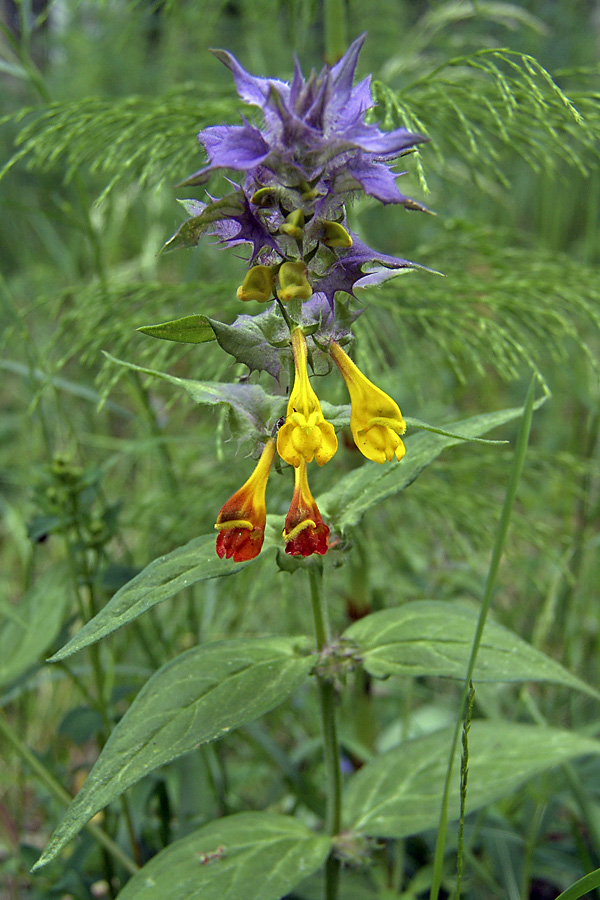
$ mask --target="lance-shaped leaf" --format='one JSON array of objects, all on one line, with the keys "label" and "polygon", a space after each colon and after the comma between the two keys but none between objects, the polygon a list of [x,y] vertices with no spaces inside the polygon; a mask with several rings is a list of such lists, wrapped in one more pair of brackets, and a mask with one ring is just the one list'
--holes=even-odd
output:
[{"label": "lance-shaped leaf", "polygon": [[385,499],[402,490],[413,482],[424,468],[432,462],[443,450],[456,445],[467,439],[476,438],[499,426],[518,418],[522,413],[522,408],[512,408],[496,412],[477,415],[451,424],[447,430],[461,437],[423,431],[406,439],[406,456],[400,461],[380,465],[376,463],[367,462],[340,479],[331,490],[317,497],[317,502],[324,518],[335,528],[341,531],[359,522],[365,512]]},{"label": "lance-shaped leaf", "polygon": [[[345,795],[345,828],[371,836],[399,838],[437,827],[454,726],[405,743],[368,763],[350,779]],[[600,754],[600,743],[571,731],[563,731],[536,726],[496,721],[474,721],[469,732],[468,784],[466,806],[467,814],[513,792],[526,781],[543,771],[581,755]],[[460,805],[460,761],[457,757],[454,765],[448,807],[450,820],[458,818]]]},{"label": "lance-shaped leaf", "polygon": [[42,866],[51,860],[93,815],[154,769],[239,726],[255,719],[277,706],[306,678],[315,661],[307,640],[288,638],[261,638],[222,641],[193,648],[162,667],[146,684],[112,733],[95,765],[52,837],[37,866]]},{"label": "lance-shaped leaf", "polygon": [[243,383],[235,383],[207,382],[181,378],[165,373],[136,365],[116,358],[107,353],[104,354],[109,360],[132,370],[157,377],[185,390],[196,403],[207,405],[227,404],[235,415],[238,422],[243,423],[243,427],[254,436],[271,434],[272,425],[276,422],[285,406],[285,398],[268,394],[258,385]]},{"label": "lance-shaped leaf", "polygon": [[0,619],[2,623],[0,630],[0,685],[7,685],[23,674],[38,661],[53,643],[59,632],[66,609],[71,600],[68,571],[64,565],[58,564],[35,582],[22,599],[17,607],[7,603],[0,605]]},{"label": "lance-shaped leaf", "polygon": [[[125,624],[130,622],[155,605],[173,596],[185,588],[199,581],[224,575],[231,575],[255,561],[237,563],[232,560],[218,558],[215,551],[215,535],[205,535],[195,539],[152,562],[136,576],[116,592],[109,602],[59,651],[51,658],[52,662],[59,661],[110,634]],[[279,543],[273,528],[267,528],[262,553]]]},{"label": "lance-shaped leaf", "polygon": [[200,315],[191,315],[179,319],[153,325],[139,327],[137,331],[156,338],[178,342],[191,343],[202,343],[215,340],[215,333],[207,317]]},{"label": "lance-shaped leaf", "polygon": [[204,826],[164,849],[130,880],[118,896],[118,900],[225,900],[278,900],[289,893],[299,882],[322,866],[331,848],[331,838],[311,832],[305,824],[293,817],[263,812],[245,812],[219,819]]},{"label": "lance-shaped leaf", "polygon": [[[383,610],[364,617],[349,627],[342,636],[357,645],[358,653],[366,670],[375,677],[398,675],[418,676],[429,675],[464,679],[469,661],[478,618],[472,610],[444,602],[426,600],[407,603],[398,608]],[[548,681],[577,689],[600,698],[600,694],[570,673],[561,665],[527,643],[508,629],[488,620],[485,626],[472,680],[489,682]]]},{"label": "lance-shaped leaf", "polygon": [[164,246],[162,251],[168,251],[180,248],[190,248],[196,246],[203,235],[219,221],[241,214],[245,208],[245,199],[242,191],[235,191],[202,207],[200,213],[186,220]]}]

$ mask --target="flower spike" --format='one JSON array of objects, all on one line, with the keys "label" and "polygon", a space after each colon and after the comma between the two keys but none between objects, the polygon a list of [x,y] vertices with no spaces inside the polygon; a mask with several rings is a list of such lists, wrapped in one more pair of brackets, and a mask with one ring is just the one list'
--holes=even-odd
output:
[{"label": "flower spike", "polygon": [[224,556],[237,562],[243,562],[254,558],[260,553],[264,540],[264,530],[266,522],[266,511],[265,496],[267,482],[275,453],[275,441],[272,437],[266,444],[254,471],[242,487],[228,500],[219,513],[215,527],[219,532],[216,543],[216,551],[221,560]]},{"label": "flower spike", "polygon": [[290,465],[297,467],[304,462],[310,462],[315,459],[320,467],[331,459],[337,450],[337,439],[333,426],[324,419],[319,401],[309,381],[307,367],[307,349],[305,337],[301,329],[297,328],[292,333],[292,345],[295,368],[295,380],[289,399],[286,420],[277,435],[277,450],[281,458]]},{"label": "flower spike", "polygon": [[305,557],[315,554],[324,555],[328,549],[329,528],[323,521],[308,484],[306,463],[303,459],[300,464],[295,470],[295,488],[290,508],[286,518],[283,533],[286,554]]},{"label": "flower spike", "polygon": [[351,399],[351,415],[350,426],[355,443],[363,455],[373,461],[382,463],[394,459],[401,460],[405,453],[405,447],[400,437],[405,432],[406,426],[399,407],[392,398],[366,378],[342,348],[335,341],[330,344],[330,352],[344,379]]}]

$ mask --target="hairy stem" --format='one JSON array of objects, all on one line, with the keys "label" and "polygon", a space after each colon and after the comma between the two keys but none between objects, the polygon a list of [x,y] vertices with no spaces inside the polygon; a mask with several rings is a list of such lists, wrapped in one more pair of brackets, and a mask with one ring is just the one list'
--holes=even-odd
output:
[{"label": "hairy stem", "polygon": [[[341,774],[335,712],[335,689],[331,680],[321,675],[317,675],[323,737],[327,790],[326,825],[328,835],[334,836],[339,833],[341,826]],[[330,630],[327,603],[324,595],[322,566],[316,567],[311,566],[308,571],[310,584],[317,647],[320,652],[325,648],[330,639]],[[338,892],[340,860],[331,853],[326,863],[325,874],[325,900],[336,900]]]}]

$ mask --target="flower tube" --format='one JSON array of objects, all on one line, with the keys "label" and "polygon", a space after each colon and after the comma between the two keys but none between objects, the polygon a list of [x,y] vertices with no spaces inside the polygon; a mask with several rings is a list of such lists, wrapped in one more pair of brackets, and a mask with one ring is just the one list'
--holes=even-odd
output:
[{"label": "flower tube", "polygon": [[267,482],[275,453],[275,439],[270,439],[265,446],[253,473],[241,488],[228,500],[219,513],[215,527],[219,532],[216,543],[216,551],[221,560],[224,556],[237,562],[243,562],[254,558],[260,553],[264,540],[264,530],[266,522],[266,511],[265,496]]},{"label": "flower tube", "polygon": [[286,554],[306,557],[315,553],[323,556],[328,550],[329,528],[323,521],[308,484],[306,463],[303,459],[300,464],[295,470],[295,488],[289,511],[285,521],[283,533]]},{"label": "flower tube", "polygon": [[405,432],[406,426],[399,407],[391,397],[367,379],[341,347],[335,341],[330,344],[330,352],[344,379],[351,399],[351,415],[350,426],[355,443],[363,455],[372,461],[383,463],[394,458],[401,460],[405,453],[405,447],[400,437]]},{"label": "flower tube", "polygon": [[303,461],[307,463],[315,459],[320,467],[329,461],[337,451],[337,439],[333,426],[324,419],[319,401],[309,381],[307,367],[307,350],[305,337],[301,329],[297,328],[292,333],[292,344],[295,368],[295,380],[289,399],[286,420],[277,435],[277,450],[283,461],[297,468]]}]

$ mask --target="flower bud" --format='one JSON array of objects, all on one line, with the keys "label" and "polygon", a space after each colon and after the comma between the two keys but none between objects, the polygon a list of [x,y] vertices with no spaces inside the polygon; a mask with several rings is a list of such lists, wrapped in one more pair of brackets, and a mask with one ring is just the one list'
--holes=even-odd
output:
[{"label": "flower bud", "polygon": [[298,299],[304,301],[309,299],[312,294],[312,289],[306,277],[306,268],[303,262],[284,262],[279,271],[279,288],[276,294],[282,302],[287,302],[291,300]]},{"label": "flower bud", "polygon": [[279,229],[280,233],[284,233],[297,240],[301,240],[303,236],[303,228],[305,223],[305,219],[303,211],[298,209],[288,215]]},{"label": "flower bud", "polygon": [[259,302],[268,302],[273,296],[273,270],[268,266],[262,265],[258,265],[251,268],[246,275],[243,284],[237,290],[237,296],[239,300],[244,301],[255,300]]},{"label": "flower bud", "polygon": [[339,223],[331,221],[326,221],[322,223],[322,235],[321,240],[324,245],[330,248],[334,248],[347,249],[351,248],[353,243],[352,238],[346,229]]},{"label": "flower bud", "polygon": [[260,207],[263,207],[271,205],[275,202],[276,197],[274,189],[271,187],[264,187],[257,190],[250,199],[251,203]]}]

